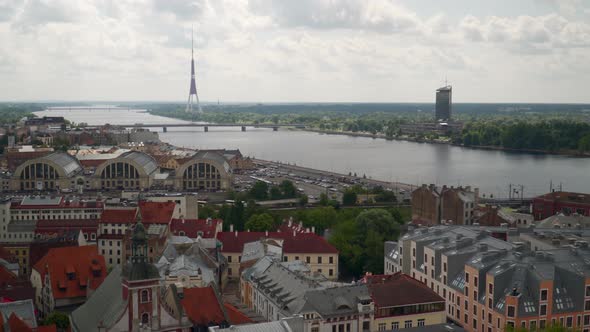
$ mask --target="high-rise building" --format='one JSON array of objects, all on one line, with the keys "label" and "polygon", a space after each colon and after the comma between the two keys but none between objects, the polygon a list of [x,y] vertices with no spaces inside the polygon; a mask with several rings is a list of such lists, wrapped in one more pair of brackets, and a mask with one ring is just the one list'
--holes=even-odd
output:
[{"label": "high-rise building", "polygon": [[435,117],[435,121],[450,121],[452,113],[452,86],[448,85],[436,90],[436,96]]}]

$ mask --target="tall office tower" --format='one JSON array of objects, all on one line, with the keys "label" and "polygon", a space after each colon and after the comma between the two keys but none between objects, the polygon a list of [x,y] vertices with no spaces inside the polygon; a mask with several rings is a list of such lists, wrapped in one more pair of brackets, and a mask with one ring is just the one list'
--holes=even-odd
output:
[{"label": "tall office tower", "polygon": [[436,96],[435,117],[435,121],[451,121],[452,109],[452,86],[447,85],[444,87],[442,87],[436,90]]}]

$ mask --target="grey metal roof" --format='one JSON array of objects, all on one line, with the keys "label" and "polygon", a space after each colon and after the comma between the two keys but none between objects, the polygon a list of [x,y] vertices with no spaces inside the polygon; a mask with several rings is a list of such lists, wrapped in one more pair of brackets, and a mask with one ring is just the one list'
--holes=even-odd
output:
[{"label": "grey metal roof", "polygon": [[108,328],[114,325],[121,316],[122,312],[126,309],[127,303],[122,297],[122,287],[121,268],[117,265],[111,272],[99,287],[84,304],[71,313],[72,331],[86,332],[98,331],[98,326],[101,325]]},{"label": "grey metal roof", "polygon": [[52,162],[56,164],[62,168],[68,177],[76,174],[83,170],[78,160],[74,157],[66,153],[62,152],[57,152],[41,157],[41,158]]},{"label": "grey metal roof", "polygon": [[297,312],[303,303],[303,297],[306,292],[310,290],[323,288],[319,282],[306,275],[289,270],[287,266],[282,265],[281,262],[275,261],[269,258],[265,257],[248,270],[254,270],[245,274],[252,280],[254,287],[266,294],[270,298],[275,301],[275,303],[287,316]]},{"label": "grey metal roof", "polygon": [[63,197],[61,196],[51,196],[47,195],[49,196],[25,196],[22,200],[20,204],[21,206],[40,205],[59,205],[61,202]]},{"label": "grey metal roof", "polygon": [[138,164],[144,170],[146,174],[151,174],[157,170],[158,165],[155,159],[148,154],[136,151],[131,151],[123,154],[116,159],[125,159],[130,160]]},{"label": "grey metal roof", "polygon": [[285,332],[304,332],[304,322],[302,317],[289,317],[276,321],[253,324],[238,325],[234,325],[228,328],[210,327],[208,331],[217,332]]},{"label": "grey metal roof", "polygon": [[37,327],[35,312],[32,299],[25,300],[17,301],[5,303],[0,303],[0,315],[2,315],[4,320],[2,321],[7,322],[9,317],[13,313],[30,326],[30,327],[35,328]]},{"label": "grey metal roof", "polygon": [[370,298],[370,294],[366,284],[360,285],[352,285],[319,290],[307,291],[304,296],[304,304],[298,313],[303,313],[316,312],[325,318],[333,316],[351,315],[358,312],[358,304],[361,298]]}]

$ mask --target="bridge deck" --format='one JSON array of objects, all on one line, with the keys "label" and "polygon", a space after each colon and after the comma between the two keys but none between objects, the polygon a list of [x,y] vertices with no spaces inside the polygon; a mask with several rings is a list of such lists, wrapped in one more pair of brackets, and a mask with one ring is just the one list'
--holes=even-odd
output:
[{"label": "bridge deck", "polygon": [[[108,124],[114,126],[118,126],[128,128],[139,128],[174,127],[254,127],[265,128],[286,127],[290,127],[303,128],[306,126],[302,124],[250,124],[228,123],[171,123],[167,124],[163,123],[155,123],[144,124],[141,123],[137,124]],[[103,125],[87,125],[90,127],[99,127]]]}]

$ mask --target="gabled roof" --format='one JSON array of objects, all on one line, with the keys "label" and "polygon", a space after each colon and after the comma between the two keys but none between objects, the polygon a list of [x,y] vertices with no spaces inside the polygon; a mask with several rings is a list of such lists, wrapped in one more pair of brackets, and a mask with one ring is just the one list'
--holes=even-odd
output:
[{"label": "gabled roof", "polygon": [[223,221],[219,219],[172,219],[171,223],[170,228],[171,233],[175,235],[180,235],[180,232],[184,232],[184,236],[191,238],[197,238],[199,235],[203,238],[215,238],[215,230],[217,229],[217,225]]},{"label": "gabled roof", "polygon": [[193,324],[198,325],[210,326],[219,325],[227,321],[224,312],[214,288],[210,286],[209,287],[195,288],[187,288],[183,290],[183,299],[180,301],[187,316]]},{"label": "gabled roof", "polygon": [[292,253],[323,253],[338,254],[338,250],[330,244],[324,238],[313,233],[298,233],[294,236],[292,232],[238,232],[237,235],[233,232],[219,232],[217,238],[223,245],[222,252],[242,253],[245,243],[257,241],[263,238],[272,238],[283,239],[283,253],[289,254]]},{"label": "gabled roof", "polygon": [[445,300],[424,284],[409,276],[399,272],[391,275],[375,275],[367,276],[363,279],[367,284],[371,297],[374,301],[376,307],[382,308],[412,304],[430,303],[439,302],[444,302]]},{"label": "gabled roof", "polygon": [[[103,281],[107,274],[105,261],[103,256],[98,254],[97,246],[83,246],[77,247],[69,247],[51,248],[46,255],[35,264],[33,268],[41,274],[41,280],[44,280],[45,275],[49,273],[51,282],[52,294],[55,299],[66,298],[86,297],[89,289],[97,289]],[[73,273],[73,279],[67,275]]]}]

